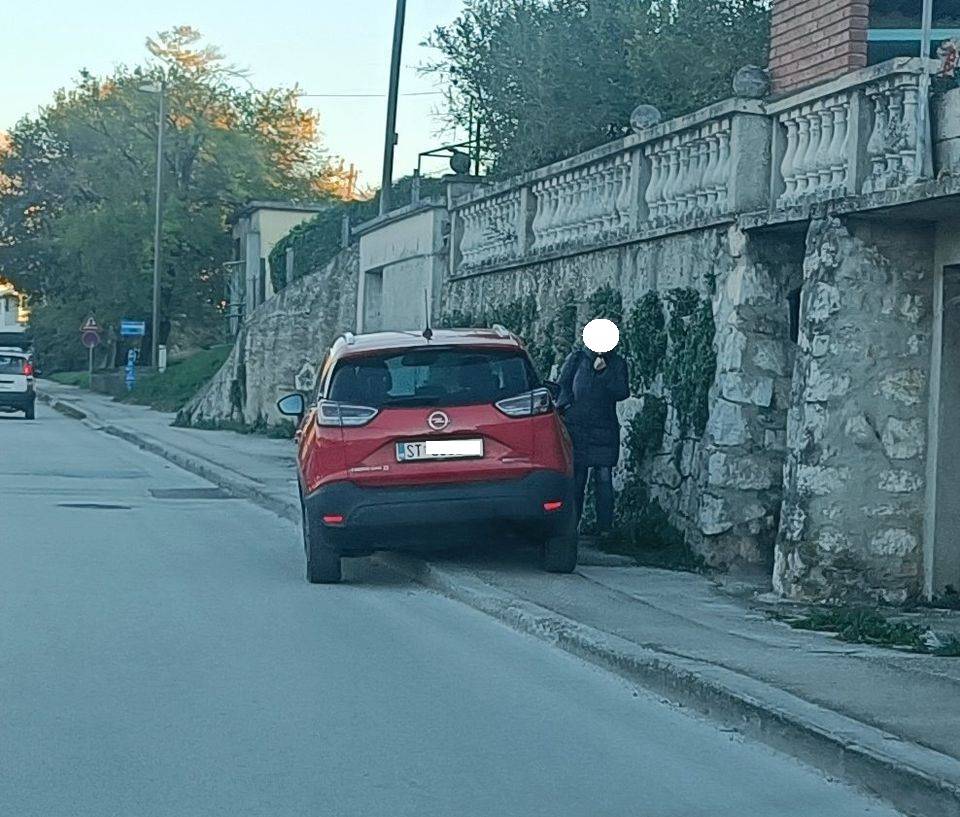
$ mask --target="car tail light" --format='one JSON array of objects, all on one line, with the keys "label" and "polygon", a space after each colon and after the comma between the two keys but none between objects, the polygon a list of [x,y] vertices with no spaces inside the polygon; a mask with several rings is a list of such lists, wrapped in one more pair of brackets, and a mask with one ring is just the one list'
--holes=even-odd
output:
[{"label": "car tail light", "polygon": [[543,507],[544,511],[549,512],[553,512],[561,510],[563,507],[563,501],[558,500],[556,501],[547,501],[543,503]]},{"label": "car tail light", "polygon": [[343,524],[344,520],[344,516],[340,514],[327,514],[322,517],[325,524],[332,525],[339,525]]},{"label": "car tail light", "polygon": [[526,417],[545,414],[551,412],[553,405],[552,398],[548,389],[542,388],[513,397],[505,399],[495,403],[496,408],[509,417]]},{"label": "car tail light", "polygon": [[328,400],[320,400],[317,406],[316,421],[319,426],[329,426],[352,427],[364,426],[375,418],[379,412],[377,408],[345,404]]},{"label": "car tail light", "polygon": [[34,370],[32,363],[28,362],[24,362],[23,367],[23,375],[29,377],[33,376]]}]

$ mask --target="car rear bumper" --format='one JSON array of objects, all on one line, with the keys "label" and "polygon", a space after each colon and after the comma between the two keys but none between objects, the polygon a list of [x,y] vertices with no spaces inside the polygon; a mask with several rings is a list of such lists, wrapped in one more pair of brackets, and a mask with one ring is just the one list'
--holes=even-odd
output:
[{"label": "car rear bumper", "polygon": [[[324,544],[343,553],[354,551],[442,548],[508,534],[545,539],[575,530],[574,492],[572,479],[556,471],[537,471],[521,479],[419,486],[385,487],[363,487],[347,482],[332,483],[305,497],[304,506],[313,530],[320,531]],[[545,510],[544,502],[563,502],[559,510]],[[343,516],[342,523],[324,522],[324,516]]]},{"label": "car rear bumper", "polygon": [[35,400],[35,393],[32,389],[26,392],[8,392],[0,391],[0,408],[19,410],[24,410],[34,404]]}]

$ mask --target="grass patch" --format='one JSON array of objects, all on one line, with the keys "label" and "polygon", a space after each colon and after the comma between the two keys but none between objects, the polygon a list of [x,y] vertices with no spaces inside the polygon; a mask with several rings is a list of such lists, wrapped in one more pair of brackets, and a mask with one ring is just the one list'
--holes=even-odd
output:
[{"label": "grass patch", "polygon": [[268,424],[264,418],[253,424],[248,424],[233,420],[202,420],[194,422],[189,421],[182,412],[174,421],[174,426],[212,431],[231,431],[241,434],[256,434],[274,439],[293,439],[296,429],[296,424],[290,420],[284,420],[276,424]]},{"label": "grass patch", "polygon": [[960,657],[960,639],[955,635],[939,635],[923,624],[891,619],[876,608],[864,607],[833,607],[815,609],[802,616],[775,615],[795,629],[833,633],[841,640],[852,643],[905,649],[920,653],[949,657]]},{"label": "grass patch", "polygon": [[88,384],[88,371],[67,371],[65,372],[56,372],[48,376],[48,380],[65,385],[82,387],[86,388]]},{"label": "grass patch", "polygon": [[165,372],[154,374],[139,373],[133,391],[118,399],[122,402],[149,406],[157,410],[171,412],[179,411],[220,368],[228,356],[232,346],[224,344],[200,351],[186,358],[170,363]]},{"label": "grass patch", "polygon": [[607,539],[599,541],[599,545],[604,551],[634,558],[640,565],[658,568],[691,572],[701,572],[706,566],[704,559],[690,548],[682,534],[670,521],[668,516],[657,500],[647,501],[632,513],[624,511],[624,497],[629,493],[626,489],[620,496],[620,509],[614,530]]}]

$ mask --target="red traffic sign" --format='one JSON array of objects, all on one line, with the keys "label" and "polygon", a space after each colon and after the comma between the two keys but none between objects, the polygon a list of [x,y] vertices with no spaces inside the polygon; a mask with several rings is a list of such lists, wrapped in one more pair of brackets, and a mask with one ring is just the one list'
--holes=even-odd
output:
[{"label": "red traffic sign", "polygon": [[94,317],[91,314],[82,325],[80,329],[82,343],[87,349],[92,349],[98,345],[100,341],[100,334],[101,330]]}]

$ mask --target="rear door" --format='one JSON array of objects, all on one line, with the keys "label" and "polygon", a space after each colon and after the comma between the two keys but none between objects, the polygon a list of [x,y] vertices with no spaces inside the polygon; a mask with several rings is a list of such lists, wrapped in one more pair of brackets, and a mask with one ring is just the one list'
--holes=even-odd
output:
[{"label": "rear door", "polygon": [[0,351],[0,394],[7,393],[26,393],[28,386],[28,377],[24,374],[27,361],[25,356]]},{"label": "rear door", "polygon": [[452,346],[405,349],[343,359],[333,374],[328,396],[339,403],[377,408],[380,412],[365,426],[343,428],[343,442],[350,479],[368,484],[411,484],[471,481],[523,475],[531,469],[535,433],[530,418],[509,417],[496,407],[497,402],[531,392],[538,384],[527,355],[521,349],[483,348]]}]

